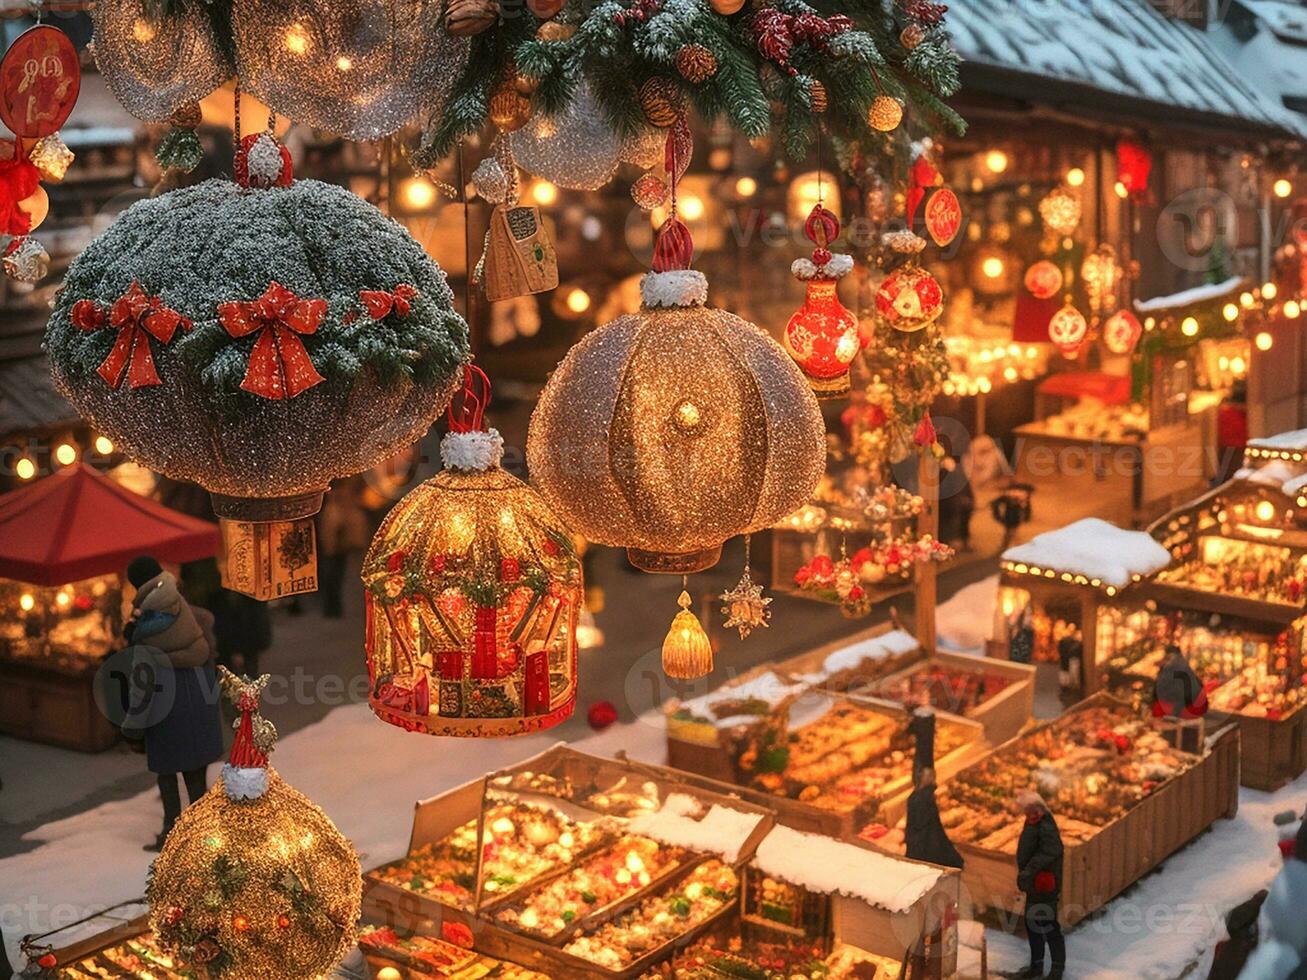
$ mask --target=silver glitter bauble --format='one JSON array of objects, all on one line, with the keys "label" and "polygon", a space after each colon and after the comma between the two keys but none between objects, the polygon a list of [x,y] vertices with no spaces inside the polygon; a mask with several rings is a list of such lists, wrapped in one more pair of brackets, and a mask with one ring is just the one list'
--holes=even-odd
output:
[{"label": "silver glitter bauble", "polygon": [[482,160],[475,169],[472,176],[472,184],[477,194],[488,203],[497,204],[504,203],[508,196],[512,181],[512,177],[496,157],[490,156]]},{"label": "silver glitter bauble", "polygon": [[[83,417],[140,464],[254,508],[257,501],[292,504],[321,493],[332,479],[369,468],[421,436],[449,402],[468,354],[467,324],[455,313],[445,274],[402,226],[344,188],[305,179],[284,188],[244,190],[232,181],[212,180],[135,203],[72,262],[47,328],[46,343],[56,384]],[[295,300],[273,321],[250,310],[276,283]],[[143,295],[139,316],[123,317],[116,305]],[[298,303],[312,303],[315,317],[294,314]],[[278,378],[273,392],[252,382]],[[242,331],[233,307],[250,327]],[[272,370],[256,376],[256,363]]]},{"label": "silver glitter bauble", "polygon": [[[806,502],[823,474],[826,451],[823,419],[815,398],[799,369],[776,341],[758,327],[728,312],[702,306],[706,284],[698,273],[680,272],[648,275],[641,287],[647,305],[593,331],[574,346],[551,376],[532,415],[526,456],[532,482],[567,526],[594,542],[626,548],[633,563],[648,571],[686,573],[715,565],[725,539],[770,526]],[[674,293],[696,277],[703,287]]]},{"label": "silver glitter bauble", "polygon": [[641,126],[636,134],[625,141],[621,153],[622,162],[630,163],[647,170],[663,166],[665,158],[667,131],[648,126]]},{"label": "silver glitter bauble", "polygon": [[389,136],[411,121],[439,113],[468,58],[469,40],[449,35],[440,25],[441,0],[241,0],[231,6],[240,78],[245,86],[277,112],[297,121],[359,141]]},{"label": "silver glitter bauble", "polygon": [[613,130],[596,103],[587,82],[581,81],[572,100],[563,111],[555,116],[537,115],[510,137],[515,160],[524,170],[564,188],[576,190],[596,190],[612,179],[622,158],[625,143]]},{"label": "silver glitter bauble", "polygon": [[18,282],[37,283],[49,273],[50,255],[43,245],[32,237],[23,237],[14,243],[11,250],[3,255],[3,267],[6,275]]},{"label": "silver glitter bauble", "polygon": [[233,76],[235,70],[216,42],[209,19],[199,3],[186,4],[184,12],[166,16],[157,15],[158,3],[147,0],[114,0],[91,6],[94,29],[94,55],[100,71],[113,95],[131,114],[144,121],[165,122],[176,110],[204,98]]}]

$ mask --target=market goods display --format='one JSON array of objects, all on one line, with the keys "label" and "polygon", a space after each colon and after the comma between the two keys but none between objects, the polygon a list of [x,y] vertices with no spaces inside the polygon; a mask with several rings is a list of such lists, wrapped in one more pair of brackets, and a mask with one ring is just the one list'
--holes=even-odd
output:
[{"label": "market goods display", "polygon": [[901,962],[844,945],[838,945],[827,955],[821,945],[794,941],[787,944],[771,942],[744,941],[737,938],[725,941],[712,939],[690,946],[671,962],[648,973],[649,978],[660,977],[678,980],[730,980],[736,978],[763,980],[892,980],[900,975]]},{"label": "market goods display", "polygon": [[845,615],[851,618],[869,615],[879,591],[910,580],[917,566],[927,562],[943,562],[951,560],[955,553],[953,549],[929,535],[920,537],[906,536],[859,549],[851,555],[834,560],[829,555],[819,554],[795,572],[794,581],[800,590],[826,601],[839,604]]},{"label": "market goods display", "polygon": [[1157,574],[1156,581],[1214,594],[1236,595],[1255,600],[1301,606],[1304,599],[1304,584],[1307,580],[1307,555],[1298,554],[1287,547],[1243,541],[1206,534],[1199,539],[1197,553],[1193,559],[1173,566]]},{"label": "market goods display", "polygon": [[1010,679],[996,672],[980,670],[973,671],[933,664],[903,677],[888,681],[877,686],[875,695],[907,705],[927,705],[964,716],[996,696],[1008,687]]},{"label": "market goods display", "polygon": [[[471,948],[472,935],[465,925],[451,921],[442,924],[442,937],[419,934],[402,936],[389,926],[367,926],[360,930],[358,941],[360,948],[371,957],[397,964],[423,977],[448,977],[456,980],[492,976],[498,980],[551,980],[547,975],[507,961],[499,960],[477,952]],[[373,976],[381,977],[381,967]]]},{"label": "market goods display", "polygon": [[269,679],[267,675],[256,681],[235,677],[220,667],[224,692],[240,714],[230,760],[213,788],[181,814],[151,869],[147,890],[151,926],[161,947],[194,965],[207,977],[237,980],[281,980],[289,974],[312,977],[330,969],[351,945],[360,910],[362,885],[358,855],[322,810],[287,784],[268,765],[267,757],[276,742],[275,728],[258,714],[259,698]]},{"label": "market goods display", "polygon": [[403,227],[343,188],[309,180],[291,181],[284,153],[264,134],[242,148],[253,186],[215,179],[138,202],[128,209],[72,263],[47,328],[46,341],[56,385],[93,427],[141,465],[209,489],[226,537],[228,586],[264,598],[313,589],[316,581],[311,518],[330,480],[370,467],[418,438],[450,400],[468,355],[467,324],[453,311],[453,296],[443,273]]},{"label": "market goods display", "polygon": [[738,896],[739,877],[731,867],[716,859],[711,859],[697,866],[680,882],[644,899],[635,907],[603,925],[591,934],[579,936],[563,947],[566,952],[614,971],[620,970],[645,954],[669,943],[728,907]]},{"label": "market goods display", "polygon": [[469,366],[460,413],[451,409],[451,430],[440,443],[444,470],[411,492],[390,511],[378,531],[362,567],[367,613],[366,644],[373,711],[382,719],[406,729],[440,735],[501,736],[541,730],[568,718],[575,704],[577,664],[576,624],[583,597],[580,564],[570,536],[536,492],[499,466],[504,443],[496,430],[484,428],[483,414],[490,395],[482,373]]},{"label": "market goods display", "polygon": [[142,934],[80,958],[58,968],[50,973],[51,980],[85,980],[92,977],[116,978],[121,977],[150,977],[156,980],[193,980],[196,976],[195,971],[172,954],[163,949],[154,935],[148,931]]}]

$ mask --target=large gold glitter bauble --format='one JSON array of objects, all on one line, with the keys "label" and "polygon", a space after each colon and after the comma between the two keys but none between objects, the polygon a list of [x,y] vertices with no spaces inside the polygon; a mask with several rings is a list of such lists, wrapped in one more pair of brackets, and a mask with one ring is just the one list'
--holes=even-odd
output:
[{"label": "large gold glitter bauble", "polygon": [[154,864],[148,891],[151,926],[162,946],[208,976],[244,980],[285,980],[290,977],[318,977],[330,969],[350,947],[360,912],[362,885],[359,857],[323,811],[269,768],[266,790],[257,798],[236,800],[228,797],[223,781],[234,771],[226,766],[223,778],[200,800],[182,813]]},{"label": "large gold glitter bauble", "polygon": [[[570,717],[576,700],[577,662],[576,626],[583,599],[581,567],[569,535],[538,493],[497,465],[502,440],[492,431],[448,434],[441,446],[446,469],[408,494],[390,512],[374,538],[362,569],[368,612],[367,646],[371,707],[380,719],[408,730],[438,735],[503,736],[543,730]],[[467,464],[468,452],[450,452],[459,442],[492,448],[481,469]]]},{"label": "large gold glitter bauble", "polygon": [[881,94],[874,99],[868,111],[868,123],[873,129],[883,132],[890,132],[896,129],[901,123],[904,111],[902,102],[888,95]]},{"label": "large gold glitter bauble", "polygon": [[[646,306],[591,332],[568,353],[548,382],[532,417],[527,450],[529,474],[548,503],[572,530],[593,541],[627,549],[632,563],[649,572],[686,573],[715,565],[725,539],[767,527],[805,503],[824,470],[825,430],[817,402],[799,369],[776,341],[756,326],[728,312],[703,307],[706,283],[697,272],[648,275],[642,285]],[[692,305],[675,305],[656,294],[665,277],[697,278],[702,288]]]}]

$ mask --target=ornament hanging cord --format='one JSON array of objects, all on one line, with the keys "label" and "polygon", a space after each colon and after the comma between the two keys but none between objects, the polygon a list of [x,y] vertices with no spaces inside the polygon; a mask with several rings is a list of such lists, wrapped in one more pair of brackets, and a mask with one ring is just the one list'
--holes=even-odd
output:
[{"label": "ornament hanging cord", "polygon": [[690,141],[687,122],[682,114],[668,132],[665,150],[665,165],[669,173],[670,189],[670,205],[668,218],[656,232],[652,263],[653,270],[658,273],[689,269],[693,259],[694,247],[690,231],[678,215],[678,185],[682,159],[680,140]]}]

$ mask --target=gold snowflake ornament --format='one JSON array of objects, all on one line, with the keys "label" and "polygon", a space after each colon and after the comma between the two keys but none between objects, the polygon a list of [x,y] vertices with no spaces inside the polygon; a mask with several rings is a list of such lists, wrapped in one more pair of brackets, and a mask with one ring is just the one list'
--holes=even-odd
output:
[{"label": "gold snowflake ornament", "polygon": [[724,624],[725,628],[737,628],[741,639],[746,638],[754,629],[769,627],[771,597],[764,597],[762,586],[752,581],[750,569],[746,566],[739,582],[731,589],[721,594],[720,597],[724,604],[721,611],[726,618]]}]

